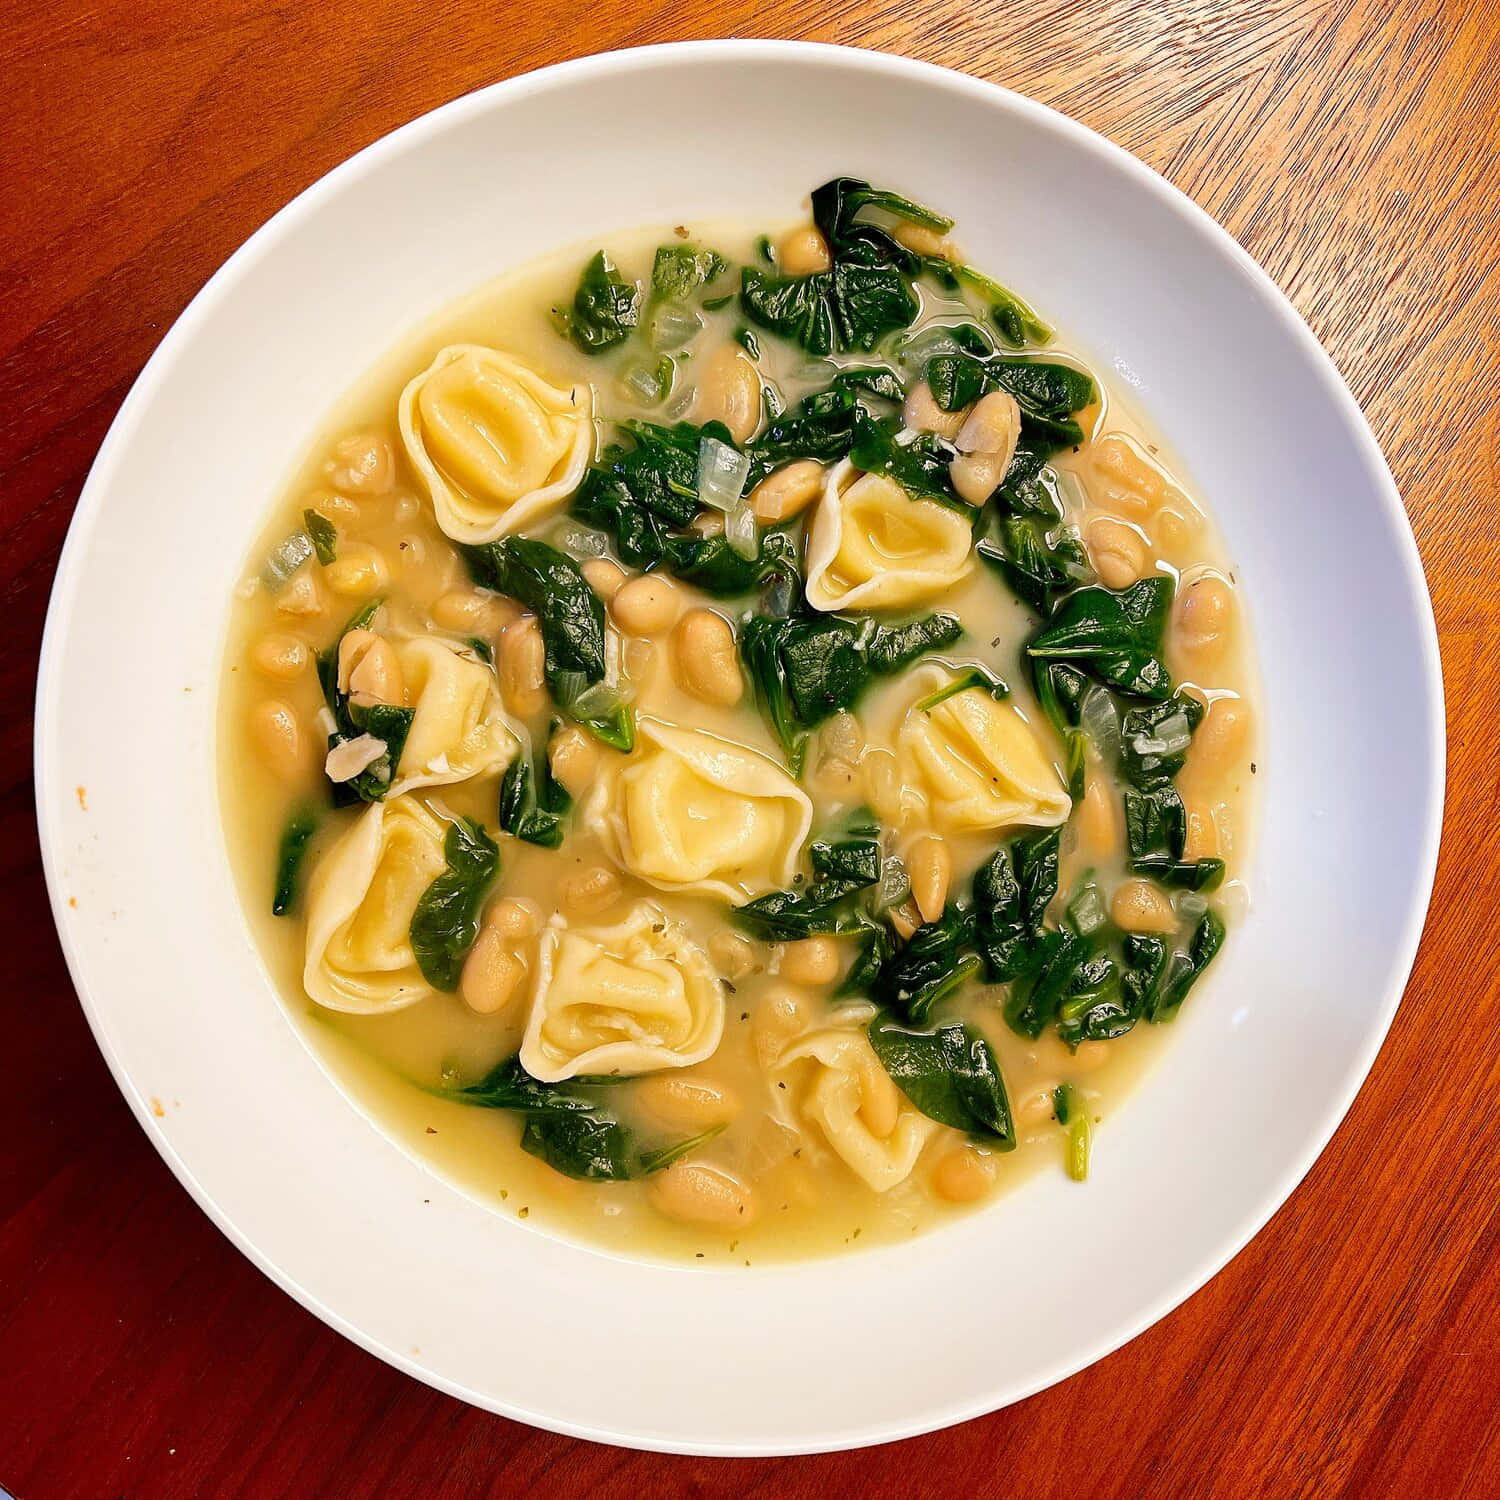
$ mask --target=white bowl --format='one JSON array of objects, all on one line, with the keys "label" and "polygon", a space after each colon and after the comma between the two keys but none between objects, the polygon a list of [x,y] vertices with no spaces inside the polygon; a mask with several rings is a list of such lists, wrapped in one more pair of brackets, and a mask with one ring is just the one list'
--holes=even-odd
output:
[{"label": "white bowl", "polygon": [[[56,919],[84,1007],[121,1088],[165,1160],[232,1241],[308,1308],[387,1361],[470,1402],[549,1428],[630,1445],[719,1454],[794,1452],[885,1441],[980,1414],[1062,1379],[1159,1319],[1223,1265],[1284,1200],[1334,1131],[1382,1042],[1413,959],[1436,860],[1445,754],[1434,623],[1414,542],[1381,453],[1334,368],[1286,301],[1233,241],[1185,198],[1125,153],[1060,115],[972,78],[887,56],[804,45],[716,42],[609,54],[542,71],[461,99],[380,141],[311,188],[252,237],[172,328],[122,407],[80,499],[59,572],[43,645],[36,732],[37,806]],[[1126,380],[1185,461],[1236,557],[1262,663],[1263,789],[1251,916],[1235,928],[1215,974],[1188,1004],[1154,1073],[1110,1119],[1085,1188],[1046,1172],[977,1215],[905,1245],[778,1269],[698,1270],[604,1256],[485,1210],[407,1156],[348,1103],[290,1026],[246,931],[223,849],[215,777],[215,698],[228,595],[271,498],[331,404],[400,332],[508,265],[613,228],[729,216],[785,220],[813,184],[838,173],[859,174],[955,212],[967,247]]]}]

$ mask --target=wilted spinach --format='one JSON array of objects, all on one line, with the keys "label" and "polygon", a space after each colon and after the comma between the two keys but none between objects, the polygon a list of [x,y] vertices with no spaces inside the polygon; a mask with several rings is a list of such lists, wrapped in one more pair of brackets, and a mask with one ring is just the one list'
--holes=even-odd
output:
[{"label": "wilted spinach", "polygon": [[881,1065],[915,1108],[928,1117],[965,1132],[1003,1150],[1013,1150],[1017,1143],[1008,1097],[999,1063],[989,1042],[971,1027],[957,1021],[926,1031],[909,1029],[888,1017],[878,1014],[870,1023],[867,1034]]},{"label": "wilted spinach", "polygon": [[583,268],[570,308],[554,308],[554,318],[560,331],[567,335],[585,354],[598,354],[624,341],[639,322],[639,291],[635,283],[622,277],[602,248]]},{"label": "wilted spinach", "polygon": [[1171,695],[1171,679],[1162,657],[1162,638],[1173,595],[1172,580],[1160,575],[1143,579],[1118,592],[1099,585],[1085,586],[1068,595],[1025,649],[1033,663],[1068,662],[1108,686],[1135,697],[1159,700]]},{"label": "wilted spinach", "polygon": [[714,250],[687,244],[677,244],[658,248],[655,254],[651,282],[653,297],[660,299],[684,299],[716,280],[728,267],[729,262]]},{"label": "wilted spinach", "polygon": [[316,811],[303,806],[293,811],[283,828],[278,847],[272,907],[273,916],[288,915],[296,901],[298,874],[319,821]]},{"label": "wilted spinach", "polygon": [[886,228],[859,217],[868,208],[878,209],[901,220],[947,232],[951,221],[915,203],[852,178],[838,178],[824,184],[812,194],[813,221],[829,246],[831,269],[804,276],[786,276],[748,266],[742,269],[740,306],[754,322],[801,345],[807,352],[821,356],[833,351],[870,350],[887,334],[910,326],[920,308],[910,281],[922,268],[921,258],[899,242]]},{"label": "wilted spinach", "polygon": [[425,978],[437,989],[450,992],[458,987],[464,961],[478,934],[478,916],[486,894],[499,871],[499,847],[480,825],[463,817],[450,825],[444,839],[445,871],[437,876],[418,900],[410,925],[410,942],[414,956]]},{"label": "wilted spinach", "polygon": [[881,856],[877,828],[858,815],[840,835],[815,839],[808,850],[815,878],[800,888],[770,893],[735,910],[735,921],[756,935],[770,941],[794,940],[811,935],[862,932],[868,925],[868,920],[856,907],[855,898],[880,880]]},{"label": "wilted spinach", "polygon": [[316,510],[309,508],[303,511],[304,526],[312,543],[318,562],[325,566],[336,560],[338,534],[336,528]]},{"label": "wilted spinach", "polygon": [[624,1181],[640,1178],[666,1167],[717,1134],[720,1126],[676,1142],[644,1151],[638,1149],[632,1132],[599,1101],[600,1081],[575,1080],[549,1085],[530,1077],[515,1056],[499,1064],[478,1083],[463,1089],[443,1091],[443,1096],[468,1105],[512,1111],[524,1116],[521,1147],[565,1176],[589,1181]]},{"label": "wilted spinach", "polygon": [[871,619],[801,611],[787,616],[755,615],[745,621],[740,633],[740,652],[754,683],[762,710],[784,747],[794,752],[803,734],[839,711],[853,708],[874,676],[896,674],[921,656],[954,643],[962,633],[961,623],[951,615],[931,615],[901,626],[876,626]]},{"label": "wilted spinach", "polygon": [[534,757],[522,750],[508,766],[501,783],[498,815],[501,828],[526,842],[552,849],[560,847],[564,836],[564,819],[572,805],[572,799],[564,787],[553,777],[548,757],[544,751]]}]

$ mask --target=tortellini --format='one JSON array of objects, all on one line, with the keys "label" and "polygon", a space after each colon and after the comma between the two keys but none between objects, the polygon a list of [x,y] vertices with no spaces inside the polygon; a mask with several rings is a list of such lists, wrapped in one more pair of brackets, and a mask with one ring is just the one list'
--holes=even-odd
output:
[{"label": "tortellini", "polygon": [[309,884],[307,932],[303,981],[306,994],[318,1004],[339,1011],[368,1014],[398,1010],[435,993],[418,966],[409,938],[412,916],[423,893],[446,866],[444,844],[448,824],[418,798],[393,795],[370,805],[319,862]]},{"label": "tortellini", "polygon": [[514,758],[521,740],[505,714],[494,671],[467,649],[437,637],[416,637],[395,645],[407,699],[415,710],[392,789],[398,793],[425,786],[449,784],[504,767]]},{"label": "tortellini", "polygon": [[812,804],[803,790],[774,761],[744,746],[708,733],[641,717],[637,724],[637,749],[598,784],[585,811],[586,822],[598,832],[610,856],[625,869],[658,888],[713,894],[737,906],[790,884],[812,821]]},{"label": "tortellini", "polygon": [[651,902],[639,902],[617,926],[573,929],[557,919],[545,930],[540,943],[535,991],[519,1058],[527,1073],[544,1082],[555,1082],[582,1074],[635,1074],[688,1066],[708,1058],[720,1044],[724,1020],[724,994],[713,964],[682,927]]},{"label": "tortellini", "polygon": [[916,695],[897,732],[896,751],[902,788],[925,803],[934,822],[954,831],[999,829],[1017,825],[1052,826],[1066,821],[1072,804],[1058,772],[1034,730],[1010,700],[998,701],[981,687],[965,689],[926,709],[918,706],[952,678],[944,668],[932,664],[911,675]]},{"label": "tortellini", "polygon": [[925,1145],[940,1126],[914,1108],[885,1073],[864,1030],[825,1029],[798,1039],[781,1056],[783,1070],[804,1059],[815,1065],[801,1102],[802,1112],[817,1124],[833,1150],[871,1189],[884,1193],[909,1177]]},{"label": "tortellini", "polygon": [[808,531],[806,598],[819,611],[899,608],[933,600],[945,594],[972,570],[972,529],[969,517],[937,502],[911,498],[899,484],[884,475],[859,473],[847,459],[831,469]]},{"label": "tortellini", "polygon": [[593,452],[592,390],[583,382],[566,389],[555,387],[513,356],[481,345],[461,344],[443,348],[428,368],[404,387],[398,410],[400,431],[409,459],[430,494],[440,529],[454,541],[480,545],[532,525],[563,505],[580,483]]}]

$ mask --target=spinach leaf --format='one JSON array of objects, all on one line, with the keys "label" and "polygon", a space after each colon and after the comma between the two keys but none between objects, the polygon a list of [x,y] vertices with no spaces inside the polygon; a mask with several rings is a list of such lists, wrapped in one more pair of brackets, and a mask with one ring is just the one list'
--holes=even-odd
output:
[{"label": "spinach leaf", "polygon": [[1121,725],[1120,768],[1123,775],[1138,786],[1158,777],[1175,777],[1182,768],[1191,739],[1206,711],[1204,704],[1192,695],[1178,691],[1169,698],[1153,704],[1133,707],[1124,712]]},{"label": "spinach leaf", "polygon": [[700,444],[705,435],[732,444],[728,429],[714,422],[702,428],[686,423],[668,427],[646,422],[634,421],[621,424],[621,431],[630,438],[630,447],[614,443],[603,453],[600,466],[591,470],[574,508],[575,513],[607,507],[610,499],[625,501],[673,525],[685,526],[698,514],[697,469]]},{"label": "spinach leaf", "polygon": [[792,940],[811,935],[863,932],[869,922],[855,909],[852,898],[875,884],[881,876],[881,858],[877,827],[862,815],[857,815],[842,835],[815,839],[808,850],[815,878],[803,888],[769,893],[735,910],[734,917],[742,926],[766,940]]},{"label": "spinach leaf", "polygon": [[1007,1024],[1019,1034],[1034,1040],[1055,1020],[1080,968],[1091,955],[1091,944],[1079,935],[1060,929],[1047,929],[1028,950],[1028,969],[1011,981],[1003,1009]]},{"label": "spinach leaf", "polygon": [[304,525],[320,564],[326,566],[336,560],[338,534],[336,528],[316,510],[310,508],[303,511]]},{"label": "spinach leaf", "polygon": [[917,1028],[925,1024],[933,1008],[979,970],[980,958],[964,951],[973,936],[969,916],[951,904],[938,921],[920,926],[882,967],[871,988],[871,998]]},{"label": "spinach leaf", "polygon": [[1007,516],[998,523],[996,538],[981,541],[976,549],[979,559],[999,573],[1013,592],[1042,617],[1050,616],[1065,593],[1094,576],[1081,542],[1069,529],[1057,528],[1055,539],[1049,536],[1049,529],[1040,519],[1030,516]]},{"label": "spinach leaf", "polygon": [[987,980],[995,984],[1038,972],[1048,959],[1044,918],[1058,888],[1061,828],[1052,828],[1021,836],[1000,847],[976,872],[971,886],[976,945],[983,956]]},{"label": "spinach leaf", "polygon": [[877,627],[869,641],[868,658],[872,671],[881,676],[895,675],[923,656],[955,644],[963,635],[963,626],[956,616],[938,613],[921,617],[900,625]]},{"label": "spinach leaf", "polygon": [[1073,367],[1056,362],[1002,355],[977,356],[971,353],[937,354],[926,367],[925,377],[940,408],[957,412],[990,391],[1003,390],[1015,397],[1022,416],[1022,432],[1032,450],[1046,452],[1082,443],[1083,431],[1071,415],[1094,401],[1096,393],[1092,378]]},{"label": "spinach leaf", "polygon": [[883,474],[894,480],[913,498],[931,500],[948,506],[969,517],[977,517],[977,513],[958,497],[952,486],[948,468],[952,455],[934,434],[921,434],[905,443],[896,441],[903,430],[899,417],[876,421],[860,410],[855,417],[854,438],[848,454],[854,467],[864,472]]},{"label": "spinach leaf", "polygon": [[273,915],[282,916],[290,912],[295,902],[297,890],[297,878],[312,836],[318,825],[318,815],[312,808],[302,807],[293,811],[285,824],[279,841],[272,909]]},{"label": "spinach leaf", "polygon": [[624,341],[639,322],[639,291],[634,283],[621,277],[615,265],[602,249],[584,266],[570,309],[554,309],[554,317],[560,330],[587,354],[596,355]]},{"label": "spinach leaf", "polygon": [[606,673],[603,606],[584,579],[577,563],[563,552],[535,539],[513,536],[480,546],[467,546],[462,550],[476,582],[517,600],[537,615],[545,647],[545,673],[554,696],[564,708],[578,695],[559,691],[566,674],[578,674],[588,683],[600,681]]},{"label": "spinach leaf", "polygon": [[740,650],[765,715],[784,747],[792,752],[804,733],[835,713],[853,707],[873,677],[897,672],[921,655],[952,643],[962,630],[953,616],[935,615],[897,627],[876,627],[870,620],[804,611],[785,617],[755,615],[746,621],[740,633]]},{"label": "spinach leaf", "polygon": [[517,1057],[500,1062],[481,1082],[463,1089],[443,1091],[444,1096],[461,1103],[518,1112],[524,1116],[521,1147],[567,1177],[595,1181],[621,1181],[633,1179],[661,1169],[710,1139],[718,1130],[710,1130],[678,1142],[643,1152],[637,1150],[632,1133],[596,1100],[597,1079],[592,1087],[580,1079],[547,1085],[526,1074]]},{"label": "spinach leaf", "polygon": [[1139,1014],[1149,1022],[1158,1023],[1173,1019],[1190,991],[1222,946],[1226,933],[1222,919],[1211,907],[1199,918],[1186,948],[1169,951],[1163,939],[1132,936],[1125,940],[1125,953],[1130,969],[1125,978],[1125,988]]},{"label": "spinach leaf", "polygon": [[1171,695],[1171,679],[1161,655],[1163,633],[1173,594],[1173,582],[1164,576],[1152,576],[1117,592],[1096,584],[1081,588],[1064,599],[1043,629],[1027,644],[1027,655],[1034,662],[1069,661],[1098,680],[1135,697],[1160,700]]},{"label": "spinach leaf", "polygon": [[544,751],[534,759],[523,749],[509,765],[502,780],[499,797],[499,822],[502,829],[525,841],[550,849],[558,849],[564,838],[564,818],[573,803],[569,794],[552,776],[550,762]]},{"label": "spinach leaf", "polygon": [[659,247],[655,253],[651,281],[653,296],[658,299],[685,298],[714,281],[728,266],[728,261],[714,250],[686,244]]},{"label": "spinach leaf", "polygon": [[974,688],[987,693],[998,701],[1008,697],[1010,693],[1009,686],[1000,678],[983,667],[976,665],[964,670],[947,683],[914,705],[915,711],[928,711],[950,698]]},{"label": "spinach leaf", "polygon": [[923,256],[923,272],[931,276],[945,291],[956,293],[972,287],[989,301],[992,318],[1003,342],[1015,349],[1029,343],[1045,344],[1051,340],[1052,331],[1023,300],[972,266],[954,263],[937,257]]},{"label": "spinach leaf", "polygon": [[469,819],[460,819],[450,825],[443,842],[447,867],[419,898],[411,921],[410,938],[413,954],[425,978],[438,990],[451,991],[457,989],[464,961],[478,933],[478,917],[486,893],[499,871],[499,848],[481,826]]},{"label": "spinach leaf", "polygon": [[795,460],[810,458],[829,465],[848,453],[859,407],[856,397],[848,387],[835,384],[804,398],[794,407],[771,421],[764,432],[748,446],[752,464],[746,486],[752,487],[768,474]]},{"label": "spinach leaf", "polygon": [[1162,779],[1127,789],[1123,793],[1127,841],[1132,864],[1145,863],[1160,856],[1173,863],[1182,858],[1186,835],[1186,813],[1181,797],[1170,780]]},{"label": "spinach leaf", "polygon": [[881,1065],[916,1109],[928,1117],[982,1139],[1004,1150],[1013,1150],[1017,1143],[1007,1093],[998,1061],[988,1041],[974,1029],[956,1021],[930,1031],[911,1030],[879,1014],[869,1023],[868,1037]]},{"label": "spinach leaf", "polygon": [[909,327],[921,307],[909,281],[921,268],[920,259],[882,226],[859,220],[864,209],[873,208],[917,224],[951,227],[951,221],[906,199],[853,178],[839,178],[822,185],[812,195],[813,219],[829,246],[831,269],[806,276],[784,276],[751,267],[742,269],[741,307],[754,322],[801,345],[807,352],[821,356],[836,350],[870,350],[888,333]]}]

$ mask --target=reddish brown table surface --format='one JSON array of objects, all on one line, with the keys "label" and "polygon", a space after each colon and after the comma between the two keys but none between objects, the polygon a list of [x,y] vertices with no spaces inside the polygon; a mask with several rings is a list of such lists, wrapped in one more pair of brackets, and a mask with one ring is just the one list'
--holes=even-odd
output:
[{"label": "reddish brown table surface", "polygon": [[[0,678],[0,954],[0,1482],[23,1500],[57,1497],[650,1493],[814,1495],[829,1490],[1022,1496],[1500,1493],[1500,1164],[1500,1032],[1497,510],[1500,467],[1500,11],[1485,0],[931,0],[832,0],[791,8],[728,0],[596,0],[584,7],[356,0],[112,0],[68,6],[0,0],[6,97],[0,111]],[[1349,379],[1394,467],[1425,559],[1443,644],[1450,737],[1448,809],[1436,892],[1412,983],[1374,1071],[1332,1144],[1269,1227],[1205,1289],[1131,1345],[1056,1389],[962,1428],[848,1456],[749,1461],[665,1459],[553,1437],[468,1408],[389,1369],[327,1329],[251,1268],[189,1200],[127,1114],[84,1025],[47,913],[31,806],[30,708],[43,611],[63,536],[88,465],[130,384],[167,327],[218,264],[283,202],[359,147],[420,112],[488,82],[578,53],[671,39],[735,34],[795,36],[884,48],[956,66],[1058,106],[1142,156],[1228,225],[1292,298]]]}]

